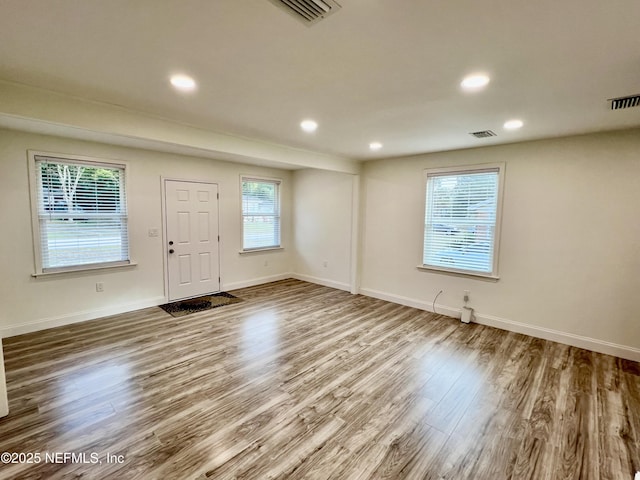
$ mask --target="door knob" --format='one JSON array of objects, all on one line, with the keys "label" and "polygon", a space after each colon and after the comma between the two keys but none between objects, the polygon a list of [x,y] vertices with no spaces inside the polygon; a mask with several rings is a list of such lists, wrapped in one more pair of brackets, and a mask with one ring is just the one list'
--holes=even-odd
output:
[{"label": "door knob", "polygon": [[173,241],[169,241],[169,244],[170,246],[174,244],[174,242]]},{"label": "door knob", "polygon": [[175,253],[174,252],[174,249],[170,249],[169,252],[171,254]]}]

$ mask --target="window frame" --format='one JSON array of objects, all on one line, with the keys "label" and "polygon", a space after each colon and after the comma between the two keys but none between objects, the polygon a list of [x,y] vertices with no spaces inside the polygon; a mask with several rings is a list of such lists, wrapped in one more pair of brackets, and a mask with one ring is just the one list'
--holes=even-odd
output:
[{"label": "window frame", "polygon": [[[131,258],[131,237],[128,202],[129,198],[128,191],[128,184],[129,166],[127,162],[119,160],[114,160],[78,155],[28,150],[28,167],[32,230],[32,236],[34,256],[34,277],[124,267],[128,267],[137,265]],[[40,214],[39,207],[39,191],[41,187],[37,164],[39,157],[43,157],[53,162],[88,166],[94,168],[100,167],[122,169],[122,178],[124,185],[120,185],[124,197],[126,209],[124,216],[127,236],[127,259],[117,261],[70,265],[61,267],[43,267],[43,254],[41,242]]]},{"label": "window frame", "polygon": [[[241,174],[239,185],[240,209],[240,222],[241,232],[240,241],[241,243],[240,254],[244,254],[256,252],[260,252],[282,250],[282,191],[282,179],[271,177]],[[256,215],[245,215],[243,201],[243,184],[248,181],[269,183],[276,185],[276,190],[277,196],[276,200],[277,212],[273,217],[278,219],[278,240],[277,245],[256,247],[252,248],[245,248],[245,235],[244,220],[246,216],[258,216]],[[268,215],[259,215],[262,216],[270,216]]]},{"label": "window frame", "polygon": [[[422,236],[421,261],[417,268],[424,271],[448,273],[465,276],[478,277],[491,280],[499,280],[499,275],[498,271],[499,263],[500,241],[501,234],[503,201],[504,183],[506,165],[504,162],[494,163],[445,167],[429,168],[423,170],[423,183]],[[426,216],[428,209],[428,181],[430,176],[435,176],[471,174],[494,171],[497,170],[498,178],[495,219],[494,235],[492,244],[493,248],[493,259],[491,272],[485,272],[456,268],[452,268],[436,265],[424,264],[425,254]]]}]

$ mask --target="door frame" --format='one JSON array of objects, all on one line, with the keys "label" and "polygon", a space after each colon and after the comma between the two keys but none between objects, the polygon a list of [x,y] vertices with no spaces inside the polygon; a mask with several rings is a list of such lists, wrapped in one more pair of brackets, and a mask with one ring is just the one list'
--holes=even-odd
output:
[{"label": "door frame", "polygon": [[166,190],[166,182],[171,181],[206,184],[211,185],[216,185],[218,193],[217,204],[217,211],[218,223],[217,228],[220,239],[217,250],[218,262],[218,274],[220,278],[220,291],[222,291],[222,269],[220,260],[221,256],[221,251],[222,235],[220,229],[220,186],[219,182],[207,180],[189,178],[160,176],[160,183],[161,197],[162,243],[163,271],[164,283],[164,293],[165,303],[169,301],[169,289],[168,252],[167,213]]}]

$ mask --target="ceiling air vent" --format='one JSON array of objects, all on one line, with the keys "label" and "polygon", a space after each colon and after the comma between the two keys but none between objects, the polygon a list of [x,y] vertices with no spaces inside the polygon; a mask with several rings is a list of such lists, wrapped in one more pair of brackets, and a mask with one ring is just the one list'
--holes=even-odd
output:
[{"label": "ceiling air vent", "polygon": [[285,10],[304,24],[310,26],[320,21],[341,8],[341,7],[335,0],[268,0],[273,4]]},{"label": "ceiling air vent", "polygon": [[470,136],[471,135],[477,138],[484,138],[496,136],[496,133],[490,130],[486,130],[482,131],[470,132]]},{"label": "ceiling air vent", "polygon": [[640,106],[640,94],[634,95],[629,96],[610,99],[611,103],[611,110],[623,109],[633,107]]}]

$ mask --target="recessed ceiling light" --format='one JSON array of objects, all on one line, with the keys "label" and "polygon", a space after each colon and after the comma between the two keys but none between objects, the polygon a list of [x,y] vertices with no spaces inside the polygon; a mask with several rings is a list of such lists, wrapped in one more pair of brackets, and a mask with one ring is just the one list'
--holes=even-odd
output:
[{"label": "recessed ceiling light", "polygon": [[461,85],[465,90],[476,90],[480,89],[484,87],[488,84],[490,80],[488,76],[484,74],[474,74],[466,77],[462,80]]},{"label": "recessed ceiling light", "polygon": [[514,119],[508,121],[504,123],[503,127],[508,130],[513,130],[521,128],[523,125],[523,121],[522,121],[518,119]]},{"label": "recessed ceiling light", "polygon": [[309,133],[313,132],[317,129],[318,125],[314,120],[306,119],[308,120],[305,120],[300,123],[300,127],[306,132],[310,132]]},{"label": "recessed ceiling light", "polygon": [[373,142],[369,144],[369,148],[374,151],[379,150],[381,149],[383,145],[379,142]]},{"label": "recessed ceiling light", "polygon": [[186,75],[182,74],[178,74],[171,76],[170,81],[173,86],[177,89],[181,91],[187,92],[192,91],[196,88],[196,83],[194,79]]}]

